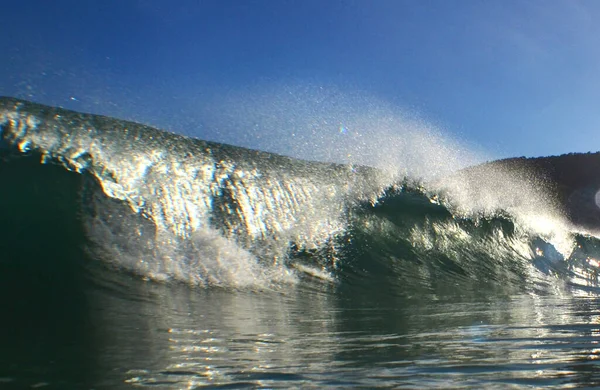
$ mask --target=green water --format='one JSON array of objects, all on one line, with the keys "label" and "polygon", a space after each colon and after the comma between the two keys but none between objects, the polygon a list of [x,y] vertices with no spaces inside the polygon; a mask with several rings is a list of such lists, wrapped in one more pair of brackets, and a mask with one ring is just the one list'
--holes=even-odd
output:
[{"label": "green water", "polygon": [[0,330],[0,387],[10,389],[33,388],[61,389],[162,388],[180,389],[222,387],[230,388],[327,387],[397,388],[436,387],[472,388],[545,386],[556,387],[593,386],[600,382],[597,360],[600,355],[600,300],[580,292],[576,294],[567,290],[547,295],[524,294],[507,296],[482,292],[479,297],[454,295],[450,298],[431,296],[409,299],[395,297],[380,291],[336,291],[335,287],[323,288],[291,287],[285,291],[261,292],[200,289],[147,282],[124,275],[80,269],[75,273],[59,275],[43,269],[23,279],[25,270],[3,269],[0,301],[4,316]]},{"label": "green water", "polygon": [[[600,380],[597,363],[600,320],[598,279],[600,242],[597,237],[566,229],[544,217],[545,209],[514,215],[502,210],[489,216],[457,214],[416,187],[389,186],[372,203],[363,196],[373,190],[373,170],[299,161],[259,152],[185,138],[127,122],[81,114],[3,98],[4,119],[0,125],[5,149],[0,149],[0,331],[0,389],[257,388],[418,388],[595,387]],[[556,241],[519,222],[530,215],[561,239]],[[553,245],[555,241],[571,248],[563,254]],[[214,174],[197,176],[198,167]],[[512,200],[536,201],[527,196]],[[40,164],[49,155],[54,160]]]}]

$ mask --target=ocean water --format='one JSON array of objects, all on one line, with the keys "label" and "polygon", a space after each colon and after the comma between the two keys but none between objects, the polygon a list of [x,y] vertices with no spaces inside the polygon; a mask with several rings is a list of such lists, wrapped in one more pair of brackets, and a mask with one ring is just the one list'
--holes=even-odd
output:
[{"label": "ocean water", "polygon": [[572,226],[538,178],[487,168],[427,180],[363,166],[312,162],[184,137],[118,119],[83,114],[4,97],[0,101],[0,309],[0,387],[75,389],[126,388],[420,388],[593,387],[599,383],[600,302],[598,298],[599,241],[594,234]]}]

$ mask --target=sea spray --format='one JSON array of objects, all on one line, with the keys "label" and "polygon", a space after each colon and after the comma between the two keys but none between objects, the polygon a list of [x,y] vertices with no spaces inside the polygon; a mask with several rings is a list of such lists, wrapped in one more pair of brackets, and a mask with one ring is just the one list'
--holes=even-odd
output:
[{"label": "sea spray", "polygon": [[[371,168],[307,162],[267,153],[192,139],[160,131],[143,125],[38,105],[12,99],[3,99],[0,114],[4,142],[17,153],[38,154],[44,162],[63,165],[66,169],[90,176],[97,187],[87,183],[87,193],[92,192],[83,201],[84,210],[89,216],[86,226],[90,239],[113,259],[125,268],[156,279],[182,278],[193,281],[199,267],[184,267],[190,257],[209,257],[231,249],[200,251],[188,242],[196,240],[200,232],[217,231],[220,238],[218,242],[225,245],[229,242],[250,254],[246,259],[261,259],[264,265],[283,266],[291,245],[300,250],[308,250],[322,246],[344,228],[345,213],[361,200],[376,199],[384,187],[385,175]],[[203,282],[220,279],[201,271]],[[207,259],[207,263],[222,262],[220,257]],[[240,271],[238,277],[247,278],[246,272]]]},{"label": "sea spray", "polygon": [[[289,155],[301,159],[375,167],[391,176],[390,181],[402,181],[405,177],[416,178],[442,177],[459,169],[490,159],[485,153],[465,146],[413,110],[391,104],[380,99],[363,93],[344,91],[337,87],[306,84],[278,84],[255,86],[230,91],[222,96],[216,96],[210,101],[189,110],[202,116],[203,128],[218,129],[220,141],[246,145],[253,148]],[[191,131],[191,135],[202,137],[206,134]]]},{"label": "sea spray", "polygon": [[[75,188],[63,188],[68,193],[80,193],[80,218],[88,237],[85,243],[95,258],[148,279],[163,281],[180,281],[196,285],[260,289],[302,281],[305,275],[340,286],[386,284],[398,294],[412,296],[418,291],[430,293],[460,283],[466,292],[490,285],[535,290],[554,283],[557,275],[569,279],[570,271],[560,261],[569,255],[560,245],[559,225],[552,219],[556,210],[540,194],[536,181],[514,178],[509,171],[474,170],[444,175],[434,169],[443,158],[434,156],[422,164],[436,175],[392,179],[400,175],[360,165],[310,162],[268,153],[174,135],[142,125],[5,98],[0,101],[4,170],[20,180],[41,175],[48,163],[84,177]],[[440,137],[416,136],[402,138],[427,143],[422,152],[435,149]],[[560,254],[559,263],[548,255],[555,246]],[[19,164],[22,160],[42,160],[43,165]],[[564,236],[572,247],[573,238]]]}]

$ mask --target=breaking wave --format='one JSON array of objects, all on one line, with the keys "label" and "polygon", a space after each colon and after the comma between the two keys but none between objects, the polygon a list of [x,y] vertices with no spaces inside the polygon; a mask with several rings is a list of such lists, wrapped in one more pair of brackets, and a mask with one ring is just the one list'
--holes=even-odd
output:
[{"label": "breaking wave", "polygon": [[3,263],[34,262],[66,263],[79,255],[105,266],[113,272],[126,272],[155,281],[175,281],[201,286],[266,289],[305,284],[341,289],[385,284],[386,292],[409,296],[419,294],[444,294],[450,289],[461,294],[497,288],[543,292],[573,286],[585,292],[596,289],[600,242],[591,234],[570,225],[543,178],[490,167],[425,179],[359,165],[310,162],[259,151],[185,137],[131,122],[44,106],[11,98],[0,99],[0,162],[2,234]]}]

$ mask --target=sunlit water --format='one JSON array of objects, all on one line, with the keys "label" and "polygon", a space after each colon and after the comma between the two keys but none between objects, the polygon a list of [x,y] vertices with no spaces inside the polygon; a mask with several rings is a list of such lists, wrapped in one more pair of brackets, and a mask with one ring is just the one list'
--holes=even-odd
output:
[{"label": "sunlit water", "polygon": [[592,386],[599,383],[600,300],[594,297],[570,294],[494,296],[482,292],[481,297],[447,298],[431,296],[408,300],[386,295],[383,291],[337,293],[334,288],[292,288],[286,291],[260,292],[199,289],[146,282],[125,276],[102,278],[94,277],[93,283],[79,274],[64,275],[62,281],[48,274],[18,285],[4,279],[1,302],[5,316],[1,324],[0,383],[1,388],[124,388],[143,387],[180,389],[211,387],[253,388],[296,387],[462,387],[550,386],[555,387]]},{"label": "sunlit water", "polygon": [[[595,364],[599,337],[598,278],[600,240],[583,232],[572,231],[533,181],[487,169],[430,183],[439,193],[407,180],[395,181],[382,171],[370,168],[310,162],[178,136],[136,124],[5,98],[1,102],[0,227],[0,386],[4,388],[95,389],[134,388],[363,388],[500,387],[516,386],[593,387],[599,380]],[[415,162],[423,154],[434,166],[449,159],[433,145],[415,149]],[[417,137],[417,146],[432,137]]]}]

